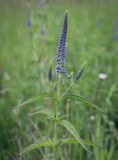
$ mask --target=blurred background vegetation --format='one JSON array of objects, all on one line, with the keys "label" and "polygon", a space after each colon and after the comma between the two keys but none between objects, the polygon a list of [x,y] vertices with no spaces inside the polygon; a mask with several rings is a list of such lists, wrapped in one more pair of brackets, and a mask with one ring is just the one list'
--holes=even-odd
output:
[{"label": "blurred background vegetation", "polygon": [[[48,137],[52,131],[52,129],[47,122],[43,120],[39,117],[31,118],[26,115],[30,112],[33,112],[44,107],[54,107],[51,101],[38,101],[24,108],[20,111],[16,110],[16,106],[23,101],[32,96],[49,91],[51,85],[48,81],[47,74],[50,62],[53,61],[53,70],[54,72],[56,51],[63,22],[63,18],[66,10],[67,9],[69,13],[69,21],[68,44],[67,58],[66,67],[68,72],[72,72],[76,75],[84,61],[87,62],[84,73],[80,81],[78,82],[79,88],[73,88],[71,92],[79,94],[94,101],[97,105],[105,111],[105,114],[102,113],[78,102],[69,102],[63,106],[63,110],[70,113],[69,119],[75,124],[83,139],[89,139],[98,145],[96,147],[92,147],[91,152],[87,152],[79,145],[64,146],[60,154],[61,160],[114,160],[118,159],[118,86],[118,4],[118,0],[58,0],[32,0],[28,1],[22,0],[1,0],[0,3],[0,160],[37,160],[52,160],[51,151],[46,148],[21,156],[18,155],[25,147],[43,136]],[[108,78],[101,80],[99,76],[102,73],[106,74]]]}]

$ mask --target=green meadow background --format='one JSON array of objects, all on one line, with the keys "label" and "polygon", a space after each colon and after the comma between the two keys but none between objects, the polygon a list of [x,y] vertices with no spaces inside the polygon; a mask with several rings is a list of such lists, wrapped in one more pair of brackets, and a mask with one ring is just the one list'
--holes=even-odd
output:
[{"label": "green meadow background", "polygon": [[[53,153],[51,149],[46,148],[42,148],[20,156],[20,154],[26,146],[35,142],[42,137],[50,137],[53,129],[47,120],[40,118],[39,116],[33,117],[28,116],[28,113],[37,111],[42,108],[48,108],[53,109],[53,103],[48,100],[44,101],[40,100],[23,107],[19,111],[16,106],[28,98],[43,93],[50,92],[51,84],[48,80],[48,72],[50,63],[52,62],[53,72],[55,71],[56,56],[56,52],[59,40],[64,17],[65,11],[68,10],[69,27],[68,31],[66,68],[69,73],[73,72],[75,76],[80,69],[84,61],[86,61],[85,69],[81,79],[78,82],[79,88],[74,87],[71,91],[93,101],[96,105],[104,111],[104,113],[94,109],[90,106],[74,101],[70,101],[61,108],[65,113],[69,113],[69,119],[76,127],[83,139],[92,141],[96,145],[90,148],[89,146],[90,152],[85,151],[79,144],[74,144],[62,147],[60,153],[61,160],[118,160],[118,0],[72,0],[65,1],[59,0],[55,1],[41,0],[22,1],[8,0],[4,1],[0,0],[0,5],[0,160],[53,160]],[[99,80],[99,74],[101,73],[107,74],[107,78],[104,80]],[[60,134],[64,135],[63,128],[60,128]],[[29,19],[32,24],[28,24]]]}]

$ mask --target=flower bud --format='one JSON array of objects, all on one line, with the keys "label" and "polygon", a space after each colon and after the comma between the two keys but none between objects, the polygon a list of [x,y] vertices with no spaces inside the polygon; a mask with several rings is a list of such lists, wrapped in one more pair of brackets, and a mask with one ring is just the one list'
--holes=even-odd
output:
[{"label": "flower bud", "polygon": [[48,80],[51,81],[52,79],[52,67],[50,65],[48,73]]}]

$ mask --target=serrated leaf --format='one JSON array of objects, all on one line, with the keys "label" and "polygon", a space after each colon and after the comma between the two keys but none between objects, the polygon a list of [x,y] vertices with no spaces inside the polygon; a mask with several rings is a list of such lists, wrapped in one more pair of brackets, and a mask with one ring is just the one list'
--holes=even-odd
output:
[{"label": "serrated leaf", "polygon": [[84,145],[83,141],[80,137],[77,131],[73,125],[69,122],[66,120],[62,120],[61,123],[61,125],[63,125],[75,138],[83,147],[84,148],[88,151],[87,147]]},{"label": "serrated leaf", "polygon": [[67,98],[76,100],[85,104],[89,104],[87,105],[91,106],[96,109],[102,112],[105,112],[103,110],[94,104],[94,103],[87,99],[83,97],[76,95],[68,95],[64,97],[64,98],[68,99]]},{"label": "serrated leaf", "polygon": [[45,99],[47,99],[54,98],[52,94],[48,93],[43,93],[45,94],[41,94],[37,96],[32,97],[21,103],[16,106],[18,108],[29,104],[34,102],[38,100]]},{"label": "serrated leaf", "polygon": [[62,139],[61,141],[61,145],[66,144],[72,144],[79,143],[77,139],[73,138],[65,138],[67,139]]},{"label": "serrated leaf", "polygon": [[29,114],[27,115],[33,116],[38,114],[45,117],[50,119],[54,118],[54,114],[51,110],[47,109],[43,109],[43,110],[38,111],[34,113]]},{"label": "serrated leaf", "polygon": [[[79,143],[77,139],[73,138],[65,138],[67,139],[62,139],[61,141],[61,145],[66,144],[72,144]],[[87,140],[82,140],[83,143],[91,146],[95,146],[94,147],[98,145],[94,144],[91,142]]]},{"label": "serrated leaf", "polygon": [[24,149],[24,151],[20,154],[23,154],[31,151],[35,149],[38,149],[42,147],[52,147],[56,144],[51,140],[50,139],[48,140],[43,140],[43,141],[39,143],[35,143],[30,145]]}]

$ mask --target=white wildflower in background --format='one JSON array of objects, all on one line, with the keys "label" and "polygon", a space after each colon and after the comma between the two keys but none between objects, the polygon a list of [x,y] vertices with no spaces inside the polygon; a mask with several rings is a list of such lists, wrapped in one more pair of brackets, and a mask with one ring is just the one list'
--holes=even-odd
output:
[{"label": "white wildflower in background", "polygon": [[95,116],[93,115],[91,115],[90,118],[91,121],[94,121],[95,120]]},{"label": "white wildflower in background", "polygon": [[99,77],[100,80],[104,80],[107,79],[108,75],[105,73],[100,73],[98,77]]}]

